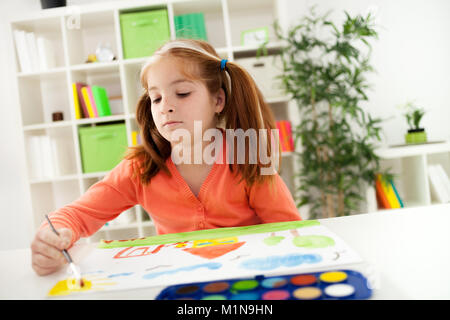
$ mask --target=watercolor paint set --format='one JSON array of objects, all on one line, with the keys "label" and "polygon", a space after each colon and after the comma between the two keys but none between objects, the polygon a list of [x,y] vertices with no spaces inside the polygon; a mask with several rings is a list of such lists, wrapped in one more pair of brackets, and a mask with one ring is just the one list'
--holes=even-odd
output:
[{"label": "watercolor paint set", "polygon": [[321,272],[285,275],[268,277],[262,276],[257,276],[253,278],[247,278],[228,280],[192,283],[170,286],[161,291],[155,300],[326,300],[330,299],[361,300],[370,298],[372,293],[367,280],[361,273],[353,270],[337,270]]}]

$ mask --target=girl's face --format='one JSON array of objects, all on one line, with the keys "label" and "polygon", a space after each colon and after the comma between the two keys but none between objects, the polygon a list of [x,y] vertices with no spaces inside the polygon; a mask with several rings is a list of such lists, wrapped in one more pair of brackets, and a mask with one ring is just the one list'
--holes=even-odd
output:
[{"label": "girl's face", "polygon": [[161,135],[173,145],[171,136],[174,130],[182,128],[188,130],[192,137],[194,137],[194,121],[201,121],[202,131],[202,137],[205,130],[216,127],[216,113],[222,111],[225,103],[225,95],[222,89],[216,94],[211,95],[203,82],[187,78],[182,72],[183,65],[178,59],[171,57],[165,57],[157,56],[151,65],[146,74],[148,94],[151,100],[151,111],[156,126]]}]

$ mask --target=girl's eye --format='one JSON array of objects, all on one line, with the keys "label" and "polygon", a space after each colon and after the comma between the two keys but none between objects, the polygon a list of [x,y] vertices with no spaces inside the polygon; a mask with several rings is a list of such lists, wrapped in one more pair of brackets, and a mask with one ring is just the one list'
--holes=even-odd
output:
[{"label": "girl's eye", "polygon": [[152,104],[156,104],[160,102],[161,98],[156,98],[158,99],[154,99],[152,102]]},{"label": "girl's eye", "polygon": [[186,97],[190,95],[190,92],[186,92],[184,93],[178,93],[176,94],[180,97]]}]

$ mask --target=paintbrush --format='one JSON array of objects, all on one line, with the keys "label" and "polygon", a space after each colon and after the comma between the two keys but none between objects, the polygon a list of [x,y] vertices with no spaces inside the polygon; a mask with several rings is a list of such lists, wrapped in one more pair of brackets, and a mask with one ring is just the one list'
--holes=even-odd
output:
[{"label": "paintbrush", "polygon": [[[62,253],[69,264],[70,267],[76,279],[76,280],[80,287],[84,287],[84,283],[79,272],[70,255],[66,249],[64,249],[63,248]],[[59,236],[60,235],[54,227],[47,214],[45,217],[48,223],[55,234]]]}]

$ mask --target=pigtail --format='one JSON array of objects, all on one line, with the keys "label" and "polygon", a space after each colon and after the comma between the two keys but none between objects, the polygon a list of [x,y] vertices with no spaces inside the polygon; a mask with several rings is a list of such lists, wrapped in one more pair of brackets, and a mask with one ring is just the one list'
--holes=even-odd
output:
[{"label": "pigtail", "polygon": [[[281,160],[279,156],[281,149],[278,144],[274,143],[276,138],[272,134],[272,129],[276,129],[276,125],[275,118],[270,108],[264,100],[263,96],[250,74],[236,63],[228,62],[223,72],[227,72],[231,81],[225,85],[229,86],[226,105],[224,109],[225,115],[224,114],[226,128],[236,129],[240,128],[245,131],[249,129],[255,129],[257,133],[257,146],[248,145],[246,149],[246,158],[252,150],[257,150],[257,164],[248,163],[248,159],[246,159],[246,164],[237,164],[237,168],[241,172],[242,176],[250,185],[254,183],[274,182],[274,178],[273,174],[261,174],[264,168],[275,166],[279,168]],[[266,142],[266,155],[270,156],[271,161],[268,165],[260,162],[260,134],[266,135],[262,137]],[[276,163],[272,163],[274,158]],[[236,164],[236,160],[231,163]]]}]

